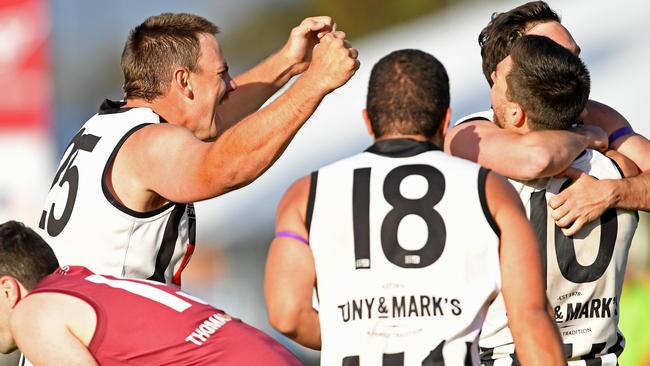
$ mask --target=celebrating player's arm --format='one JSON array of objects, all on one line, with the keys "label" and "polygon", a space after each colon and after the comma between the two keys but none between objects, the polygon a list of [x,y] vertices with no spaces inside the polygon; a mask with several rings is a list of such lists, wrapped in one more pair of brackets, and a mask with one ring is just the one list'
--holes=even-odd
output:
[{"label": "celebrating player's arm", "polygon": [[[571,186],[554,197],[548,202],[553,211],[552,215],[558,226],[562,227],[565,235],[573,235],[585,224],[601,216],[606,209],[613,207],[646,211],[650,210],[650,161],[646,158],[650,152],[650,142],[644,137],[634,132],[625,118],[612,108],[596,102],[590,101],[588,108],[589,113],[586,122],[603,128],[608,135],[611,150],[606,155],[613,158],[622,169],[625,179],[608,179],[598,180],[581,171],[575,170],[570,170],[566,173],[574,182]],[[619,154],[628,159],[622,159],[615,154]],[[634,165],[641,171],[639,175]]]},{"label": "celebrating player's arm", "polygon": [[490,120],[482,118],[475,118],[456,125],[449,130],[445,138],[445,151],[449,153],[478,163],[508,177],[520,180],[530,180],[535,178],[552,176],[560,173],[567,169],[575,158],[586,148],[602,149],[607,147],[607,136],[600,128],[580,126],[568,131],[533,131],[524,135],[502,129]]},{"label": "celebrating player's arm", "polygon": [[308,244],[308,235],[305,220],[310,181],[310,176],[298,180],[287,190],[278,207],[276,221],[276,234],[280,233],[274,239],[269,250],[265,272],[264,287],[265,300],[269,319],[272,326],[285,335],[303,346],[315,349],[321,349],[320,324],[318,314],[312,305],[312,296],[316,283],[316,274],[314,260],[311,250]]},{"label": "celebrating player's arm", "polygon": [[[266,107],[250,115],[227,130],[215,142],[207,143],[197,139],[197,133],[169,124],[155,124],[142,129],[133,134],[124,144],[116,157],[113,167],[113,183],[117,196],[129,201],[127,206],[137,211],[147,211],[159,207],[160,203],[152,199],[150,192],[154,192],[168,201],[181,202],[191,202],[211,198],[248,184],[260,175],[279,157],[295,134],[316,109],[323,97],[349,80],[358,68],[357,51],[349,46],[342,31],[334,31],[322,35],[313,49],[308,68],[298,80],[284,93]],[[191,73],[177,70],[171,87],[183,101],[196,92],[193,87]],[[298,35],[311,39],[323,28]],[[141,195],[130,195],[135,189]],[[302,51],[307,52],[307,47],[301,47]],[[228,75],[225,67],[223,75]]]},{"label": "celebrating player's arm", "polygon": [[10,319],[11,332],[18,347],[27,359],[34,365],[65,365],[84,366],[99,365],[87,348],[91,341],[95,332],[96,315],[92,307],[87,303],[80,299],[63,294],[51,293],[42,293],[26,297],[18,303]]},{"label": "celebrating player's arm", "polygon": [[513,187],[503,177],[491,172],[486,179],[486,195],[489,209],[500,231],[500,262],[503,294],[508,316],[508,325],[511,330],[518,358],[525,365],[567,365],[563,355],[559,333],[556,325],[549,316],[539,253],[536,236],[527,218],[520,200]]},{"label": "celebrating player's arm", "polygon": [[257,110],[276,92],[282,87],[293,77],[303,72],[308,68],[312,58],[312,49],[325,34],[336,31],[336,25],[330,16],[318,16],[304,19],[299,25],[293,28],[287,41],[283,47],[256,66],[234,78],[237,88],[237,93],[232,93],[218,108],[222,121],[222,125],[218,126],[220,135],[231,126]]}]

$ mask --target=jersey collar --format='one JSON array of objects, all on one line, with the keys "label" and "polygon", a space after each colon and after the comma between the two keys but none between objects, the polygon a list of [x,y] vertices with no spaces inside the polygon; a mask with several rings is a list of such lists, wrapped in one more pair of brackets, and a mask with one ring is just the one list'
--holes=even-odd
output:
[{"label": "jersey collar", "polygon": [[133,108],[122,108],[126,105],[126,101],[114,101],[107,99],[105,99],[100,106],[98,113],[99,115],[118,113],[125,112]]},{"label": "jersey collar", "polygon": [[400,138],[398,139],[389,139],[377,141],[371,146],[365,150],[366,152],[389,157],[409,157],[417,155],[427,151],[441,150],[440,148],[428,141],[419,141],[408,138]]}]

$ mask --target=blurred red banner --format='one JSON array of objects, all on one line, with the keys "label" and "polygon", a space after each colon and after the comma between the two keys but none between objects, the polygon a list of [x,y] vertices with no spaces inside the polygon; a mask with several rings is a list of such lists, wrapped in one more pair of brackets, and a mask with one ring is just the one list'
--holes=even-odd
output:
[{"label": "blurred red banner", "polygon": [[50,77],[48,45],[50,30],[50,23],[46,0],[0,0],[0,131],[15,130],[44,130],[48,129],[51,116],[50,93]]}]

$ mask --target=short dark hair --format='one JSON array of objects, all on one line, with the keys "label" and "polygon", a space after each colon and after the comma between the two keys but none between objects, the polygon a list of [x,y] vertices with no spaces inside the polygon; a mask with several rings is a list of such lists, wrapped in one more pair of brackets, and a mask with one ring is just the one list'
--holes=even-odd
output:
[{"label": "short dark hair", "polygon": [[0,276],[7,275],[16,278],[26,289],[31,290],[44,277],[55,271],[59,266],[58,260],[50,246],[35,232],[20,222],[13,221],[9,221],[0,225]]},{"label": "short dark hair", "polygon": [[374,65],[370,78],[367,97],[367,109],[374,133],[377,138],[391,133],[408,134],[420,134],[431,138],[438,128],[449,106],[449,81],[447,73],[443,65],[433,56],[420,50],[405,49],[390,53]]},{"label": "short dark hair", "polygon": [[150,101],[163,94],[167,89],[172,76],[173,69],[178,66],[183,66],[192,71],[197,70],[197,65],[200,54],[199,34],[216,35],[219,31],[218,27],[204,18],[196,15],[185,13],[165,13],[150,17],[131,31],[124,47],[121,60],[121,65],[124,77],[124,98],[140,98]]},{"label": "short dark hair", "polygon": [[533,1],[522,5],[503,13],[494,13],[491,20],[485,28],[479,34],[478,41],[481,48],[482,63],[483,73],[491,87],[493,84],[491,73],[496,70],[496,65],[507,57],[514,41],[525,34],[526,31],[537,24],[555,21],[560,22],[561,18],[556,12],[552,10],[546,2],[542,1]]},{"label": "short dark hair", "polygon": [[512,68],[506,78],[508,88],[507,95],[508,99],[519,104],[526,113],[529,119],[529,127],[534,130],[549,129],[567,129],[577,122],[578,117],[583,110],[588,100],[590,89],[590,75],[585,65],[579,57],[547,37],[534,35],[527,35],[521,37],[514,42],[510,54],[512,61]]}]

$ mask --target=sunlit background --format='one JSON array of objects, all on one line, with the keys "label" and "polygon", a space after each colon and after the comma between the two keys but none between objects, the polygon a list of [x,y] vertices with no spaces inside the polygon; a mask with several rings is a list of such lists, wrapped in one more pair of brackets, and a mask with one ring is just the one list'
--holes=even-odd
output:
[{"label": "sunlit background", "polygon": [[[524,2],[519,1],[381,0],[264,0],[166,1],[0,0],[0,213],[0,222],[13,218],[35,226],[55,168],[68,141],[99,106],[103,98],[120,99],[122,78],[118,60],[129,30],[149,16],[165,12],[192,12],[210,19],[222,29],[219,37],[234,76],[260,61],[283,45],[291,28],[310,15],[331,15],[360,52],[361,68],[347,85],[328,96],[280,159],[266,174],[249,186],[219,198],[197,204],[198,229],[197,250],[184,275],[184,289],[272,334],[310,365],[318,364],[318,353],[301,348],[275,332],[268,325],[262,297],[262,277],[267,248],[273,236],[274,211],[280,196],[290,183],[322,165],[364,149],[371,143],[361,119],[371,65],[391,51],[404,48],[419,48],[441,59],[450,76],[453,114],[452,119],[489,107],[488,86],[482,75],[477,35],[494,11],[504,11]],[[650,137],[645,103],[650,99],[650,74],[647,67],[650,61],[650,4],[642,0],[549,1],[583,50],[582,56],[592,73],[592,98],[610,105],[627,117],[636,131]],[[643,215],[629,259],[629,274],[621,304],[621,325],[628,341],[621,366],[650,365],[650,295],[648,215]],[[0,365],[15,365],[15,357],[0,358]]]}]

